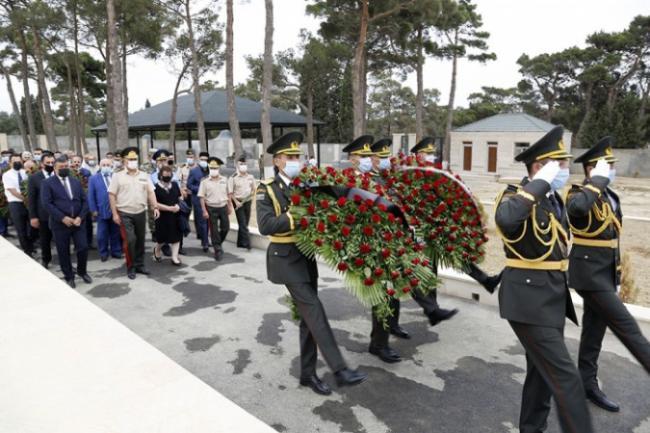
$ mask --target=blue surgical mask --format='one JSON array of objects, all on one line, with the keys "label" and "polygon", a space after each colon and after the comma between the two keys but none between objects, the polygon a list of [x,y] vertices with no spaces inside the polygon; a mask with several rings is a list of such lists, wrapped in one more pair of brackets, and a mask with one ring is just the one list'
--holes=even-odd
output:
[{"label": "blue surgical mask", "polygon": [[283,171],[291,180],[299,175],[301,169],[301,165],[299,161],[291,160],[287,161],[284,169]]},{"label": "blue surgical mask", "polygon": [[556,176],[551,183],[551,190],[556,191],[561,190],[565,185],[569,179],[570,176],[570,172],[568,168],[561,168]]},{"label": "blue surgical mask", "polygon": [[189,165],[193,165],[194,163],[194,159],[192,158],[187,158],[186,163]]},{"label": "blue surgical mask", "polygon": [[2,156],[1,158],[1,162],[4,163],[8,163],[9,161],[9,157],[7,156]]},{"label": "blue surgical mask", "polygon": [[208,164],[207,161],[201,160],[199,162],[199,166],[204,169],[207,168]]},{"label": "blue surgical mask", "polygon": [[101,173],[104,175],[108,175],[112,174],[113,171],[112,167],[103,166],[102,168],[101,166]]},{"label": "blue surgical mask", "polygon": [[616,176],[616,169],[612,169],[614,168],[610,169],[609,176],[610,184],[613,184],[615,180]]},{"label": "blue surgical mask", "polygon": [[366,173],[371,171],[372,169],[372,162],[370,157],[364,157],[360,159],[359,165],[359,169],[362,173]]},{"label": "blue surgical mask", "polygon": [[34,154],[34,159],[36,162],[40,162],[42,158],[42,155],[38,154]]},{"label": "blue surgical mask", "polygon": [[379,169],[383,170],[387,170],[391,168],[390,158],[381,158],[379,164]]}]

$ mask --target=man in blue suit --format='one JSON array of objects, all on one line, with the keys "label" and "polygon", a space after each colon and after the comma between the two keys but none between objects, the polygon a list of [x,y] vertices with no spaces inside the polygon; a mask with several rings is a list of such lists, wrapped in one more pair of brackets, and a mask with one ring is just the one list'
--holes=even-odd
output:
[{"label": "man in blue suit", "polygon": [[92,216],[96,218],[97,226],[97,244],[100,256],[102,262],[108,260],[109,254],[114,258],[122,259],[122,247],[119,226],[113,222],[108,193],[108,187],[111,181],[113,171],[111,159],[103,159],[100,163],[100,168],[98,172],[90,177],[88,188],[88,206]]},{"label": "man in blue suit", "polygon": [[41,200],[49,215],[49,224],[54,236],[60,265],[66,281],[70,287],[75,288],[75,275],[73,271],[70,254],[70,244],[73,239],[77,258],[77,273],[85,283],[92,284],[92,279],[87,273],[87,259],[88,249],[85,222],[85,218],[88,213],[88,207],[87,200],[80,181],[71,176],[67,156],[60,156],[55,162],[55,175],[42,182],[41,190]]},{"label": "man in blue suit", "polygon": [[40,156],[40,162],[41,170],[28,177],[28,211],[30,220],[30,224],[33,229],[38,231],[41,250],[41,263],[47,269],[52,259],[51,248],[51,244],[53,236],[49,224],[49,216],[45,207],[40,200],[42,183],[47,179],[54,176],[54,155],[48,151],[44,151]]},{"label": "man in blue suit", "polygon": [[198,194],[200,184],[202,179],[208,176],[209,171],[208,166],[208,161],[209,155],[206,151],[199,154],[199,166],[192,169],[189,174],[187,182],[187,187],[191,194],[194,213],[195,225],[197,235],[201,241],[202,246],[204,253],[209,250],[208,224],[207,220],[203,217],[203,212]]}]

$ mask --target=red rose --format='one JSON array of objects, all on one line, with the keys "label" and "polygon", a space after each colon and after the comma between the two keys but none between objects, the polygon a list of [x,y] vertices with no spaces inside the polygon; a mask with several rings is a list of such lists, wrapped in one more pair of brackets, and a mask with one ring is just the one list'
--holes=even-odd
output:
[{"label": "red rose", "polygon": [[391,212],[390,214],[389,212],[388,217],[389,222],[394,223],[395,221],[395,217]]},{"label": "red rose", "polygon": [[317,231],[320,233],[324,233],[326,228],[325,224],[321,221],[319,221],[317,225]]},{"label": "red rose", "polygon": [[446,247],[446,251],[448,252],[452,252],[454,249],[453,245],[447,245]]},{"label": "red rose", "polygon": [[370,226],[365,226],[363,229],[363,233],[367,236],[372,236],[374,232],[374,229]]},{"label": "red rose", "polygon": [[358,210],[359,208],[359,212],[364,213],[368,210],[367,206],[363,204],[360,204]]},{"label": "red rose", "polygon": [[314,215],[315,213],[315,205],[312,203],[310,203],[308,207],[307,211],[309,215]]},{"label": "red rose", "polygon": [[291,201],[294,206],[295,206],[299,205],[301,200],[301,196],[298,194],[293,194],[291,197]]},{"label": "red rose", "polygon": [[395,293],[396,293],[394,289],[390,289],[390,288],[386,290],[387,295],[391,297],[395,295]]},{"label": "red rose", "polygon": [[330,205],[329,201],[325,199],[324,199],[320,201],[320,205],[322,209],[328,209]]},{"label": "red rose", "polygon": [[333,248],[337,251],[341,250],[343,247],[343,243],[341,241],[337,240],[336,239],[333,243]]},{"label": "red rose", "polygon": [[403,271],[404,275],[408,276],[412,274],[412,272],[413,272],[411,268],[408,268]]},{"label": "red rose", "polygon": [[345,217],[345,222],[350,225],[355,223],[356,219],[355,215],[354,214],[350,214]]},{"label": "red rose", "polygon": [[383,258],[385,259],[391,256],[391,252],[388,248],[384,248],[381,253]]},{"label": "red rose", "polygon": [[375,276],[380,277],[384,273],[383,269],[379,268],[375,268],[374,273]]},{"label": "red rose", "polygon": [[397,238],[401,238],[405,235],[404,234],[401,230],[397,230],[395,233],[395,235]]},{"label": "red rose", "polygon": [[374,284],[374,280],[371,278],[369,277],[364,279],[364,285],[368,286],[372,286]]},{"label": "red rose", "polygon": [[374,200],[370,199],[366,199],[365,202],[365,203],[368,207],[372,207],[374,204]]},{"label": "red rose", "polygon": [[356,258],[354,264],[355,262],[355,266],[360,267],[364,265],[365,263],[364,259],[360,258]]},{"label": "red rose", "polygon": [[394,280],[398,279],[400,276],[400,275],[399,271],[391,271],[391,278]]},{"label": "red rose", "polygon": [[373,214],[371,218],[372,222],[376,224],[379,224],[381,222],[381,218],[380,215],[376,214]]},{"label": "red rose", "polygon": [[348,270],[348,266],[347,263],[343,262],[342,262],[338,264],[337,269],[344,272],[344,271]]},{"label": "red rose", "polygon": [[410,280],[409,283],[411,287],[415,287],[419,284],[419,280],[416,278],[414,278]]},{"label": "red rose", "polygon": [[361,254],[366,254],[370,253],[371,249],[370,245],[366,243],[364,243],[360,245],[359,249]]},{"label": "red rose", "polygon": [[293,187],[294,186],[300,186],[301,182],[301,179],[298,177],[297,177],[292,180]]},{"label": "red rose", "polygon": [[346,226],[344,226],[341,228],[341,232],[342,236],[346,237],[350,235],[351,230],[350,227]]},{"label": "red rose", "polygon": [[391,232],[385,232],[383,235],[384,240],[388,242],[390,242],[393,238],[393,236]]},{"label": "red rose", "polygon": [[455,234],[449,234],[448,237],[449,240],[452,241],[452,242],[456,240],[456,238],[457,238]]},{"label": "red rose", "polygon": [[347,200],[345,197],[340,197],[337,201],[338,206],[342,207],[346,204]]},{"label": "red rose", "polygon": [[303,195],[307,198],[311,198],[312,194],[311,190],[305,190],[303,193]]},{"label": "red rose", "polygon": [[381,203],[377,205],[377,207],[380,211],[385,212],[387,211],[387,208],[385,204]]},{"label": "red rose", "polygon": [[338,216],[335,214],[331,214],[327,216],[329,217],[328,218],[329,222],[333,224],[337,223],[338,219]]},{"label": "red rose", "polygon": [[323,244],[323,240],[321,239],[316,239],[314,242],[316,246],[321,247]]},{"label": "red rose", "polygon": [[417,257],[415,258],[413,258],[411,262],[413,263],[411,264],[418,265],[420,263],[420,259]]},{"label": "red rose", "polygon": [[404,287],[402,290],[403,293],[406,294],[410,292],[411,290],[411,288],[407,286],[408,287]]},{"label": "red rose", "polygon": [[306,229],[309,225],[309,221],[305,218],[301,218],[300,223],[302,229]]},{"label": "red rose", "polygon": [[404,255],[406,251],[404,247],[400,247],[398,251],[398,255],[400,256]]},{"label": "red rose", "polygon": [[355,195],[353,198],[356,203],[360,203],[362,201],[362,197],[360,195],[356,194]]},{"label": "red rose", "polygon": [[428,267],[430,265],[430,261],[427,259],[425,259],[422,263],[422,264],[424,267]]}]

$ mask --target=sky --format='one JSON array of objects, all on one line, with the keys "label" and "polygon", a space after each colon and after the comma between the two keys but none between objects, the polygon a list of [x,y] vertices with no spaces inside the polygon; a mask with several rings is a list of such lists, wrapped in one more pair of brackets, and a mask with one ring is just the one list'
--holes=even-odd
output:
[{"label": "sky", "polygon": [[[468,96],[483,86],[512,87],[521,79],[515,60],[524,52],[532,56],[540,53],[557,51],[573,46],[584,46],[587,35],[597,31],[622,31],[636,15],[650,13],[647,0],[475,0],[483,17],[484,29],[490,33],[489,46],[497,55],[497,60],[482,64],[459,61],[456,106],[466,106]],[[132,56],[128,62],[129,107],[131,112],[143,109],[146,99],[155,104],[171,98],[176,78],[173,73],[174,68],[167,59],[152,60]],[[236,83],[247,81],[248,71],[244,59],[245,55],[258,55],[263,52],[265,19],[264,0],[235,0],[234,74]],[[305,14],[306,0],[274,0],[274,52],[297,47],[301,28],[317,33],[319,20]],[[437,88],[441,93],[441,102],[447,103],[450,85],[451,65],[449,61],[435,61],[428,58],[424,71],[424,88]],[[10,111],[11,107],[4,80],[0,79],[0,111]],[[204,76],[221,84],[225,83],[225,69]],[[22,86],[14,80],[14,90],[19,100],[22,95]],[[415,88],[415,75],[407,77],[405,84]],[[225,17],[225,5],[219,12],[223,21]],[[35,83],[31,83],[32,93],[36,92]]]}]

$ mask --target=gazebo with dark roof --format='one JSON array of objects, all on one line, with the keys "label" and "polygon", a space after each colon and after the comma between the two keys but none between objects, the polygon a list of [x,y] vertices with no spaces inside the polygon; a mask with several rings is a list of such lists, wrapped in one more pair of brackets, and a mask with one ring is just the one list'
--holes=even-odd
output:
[{"label": "gazebo with dark roof", "polygon": [[[149,133],[153,139],[156,131],[169,131],[172,106],[173,101],[169,100],[128,115],[128,125],[129,133],[134,133],[139,141],[140,133]],[[201,92],[201,101],[207,140],[209,131],[229,129],[229,122],[226,91],[222,90]],[[197,125],[193,94],[185,94],[177,98],[176,131],[187,131],[188,148],[191,144],[191,134],[193,130],[197,130]],[[235,96],[236,112],[241,130],[261,129],[261,123],[262,103]],[[274,137],[283,133],[283,128],[307,128],[307,117],[271,106],[270,115],[271,124]],[[314,119],[313,124],[315,128],[318,160],[320,161],[320,126],[325,123]],[[92,129],[96,137],[98,155],[99,153],[99,134],[107,130],[107,125],[103,124]]]}]

